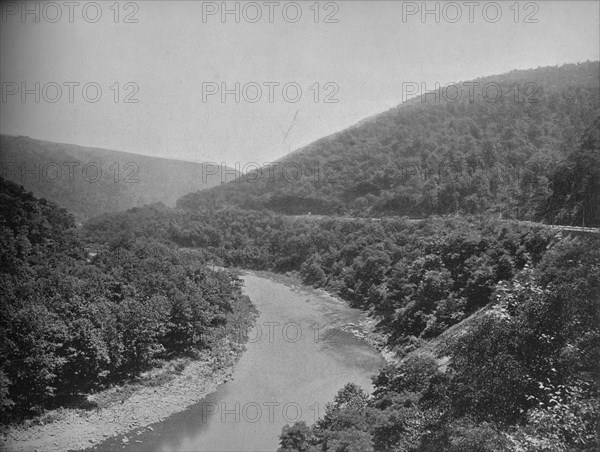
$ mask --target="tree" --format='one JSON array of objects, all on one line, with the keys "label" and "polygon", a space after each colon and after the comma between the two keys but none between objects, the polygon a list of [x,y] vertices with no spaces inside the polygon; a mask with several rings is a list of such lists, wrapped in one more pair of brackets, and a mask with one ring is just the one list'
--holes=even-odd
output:
[{"label": "tree", "polygon": [[314,254],[301,265],[300,272],[304,283],[316,287],[320,287],[325,285],[327,277],[321,266],[321,259],[318,254]]},{"label": "tree", "polygon": [[287,425],[283,427],[280,437],[278,452],[309,452],[314,449],[311,444],[314,440],[311,430],[304,421],[300,421],[291,426]]}]

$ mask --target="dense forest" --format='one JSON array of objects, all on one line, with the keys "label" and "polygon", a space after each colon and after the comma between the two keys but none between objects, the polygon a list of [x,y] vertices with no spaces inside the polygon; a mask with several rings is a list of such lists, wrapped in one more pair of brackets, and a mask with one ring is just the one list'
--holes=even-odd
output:
[{"label": "dense forest", "polygon": [[415,220],[392,218],[381,221],[337,218],[311,221],[262,212],[230,209],[204,214],[174,211],[158,204],[88,221],[84,231],[85,240],[100,244],[142,237],[199,249],[205,257],[221,264],[296,273],[305,284],[322,287],[370,313],[401,364],[384,369],[375,379],[376,391],[371,398],[352,385],[345,387],[316,426],[295,425],[284,430],[281,441],[283,451],[519,450],[593,450],[597,438],[600,329],[600,238],[564,237],[555,230],[487,218],[434,218]]},{"label": "dense forest", "polygon": [[[406,215],[417,217],[448,214],[499,213],[506,218],[533,219],[582,225],[599,225],[598,172],[587,163],[598,162],[598,143],[581,138],[600,126],[597,121],[600,104],[600,67],[598,61],[512,72],[458,84],[463,94],[456,96],[456,88],[449,88],[412,99],[397,107],[309,145],[258,171],[253,171],[232,183],[184,196],[178,203],[178,207],[195,210],[234,205],[254,209],[266,208],[283,214],[317,214],[348,213],[354,216]],[[550,205],[546,202],[553,189],[556,197]]]},{"label": "dense forest", "polygon": [[[280,272],[296,271],[306,284],[326,288],[361,308],[370,310],[382,319],[380,326],[393,335],[390,341],[399,343],[408,337],[432,337],[489,302],[495,284],[501,280],[507,280],[527,265],[537,263],[555,233],[541,227],[533,228],[490,220],[442,218],[416,221],[401,219],[387,219],[383,221],[331,219],[320,221],[304,221],[250,211],[225,210],[208,217],[173,211],[156,206],[133,209],[121,214],[100,217],[87,223],[84,232],[86,238],[93,243],[112,243],[144,237],[185,247],[199,248],[205,255],[224,265]],[[402,332],[401,337],[393,332]]]},{"label": "dense forest", "polygon": [[197,256],[154,241],[119,241],[92,258],[85,249],[74,226],[73,215],[43,199],[38,199],[14,183],[0,179],[0,284],[2,288],[0,340],[0,408],[3,423],[40,412],[46,407],[54,406],[67,398],[134,377],[157,362],[179,356],[193,356],[196,351],[210,347],[233,311],[249,301],[241,295],[239,279],[224,271],[215,271],[199,263]]},{"label": "dense forest", "polygon": [[[340,390],[334,401],[327,406],[325,415],[312,427],[299,423],[284,428],[280,440],[280,452],[336,451],[341,452],[394,451],[596,451],[599,445],[600,409],[599,395],[600,355],[600,239],[566,239],[554,240],[536,264],[531,262],[511,276],[509,271],[492,289],[485,308],[433,340],[414,348],[415,337],[409,337],[404,348],[405,356],[398,365],[391,365],[374,378],[375,391],[370,397],[352,383]],[[425,305],[445,292],[435,303],[451,317],[463,308],[452,299],[434,256],[414,261],[418,268],[428,261],[433,264],[431,270],[422,273],[420,278],[408,277],[404,287],[412,291],[407,305]],[[420,315],[409,317],[406,308],[401,307],[402,325],[420,323]],[[471,277],[489,278],[489,270],[484,267],[471,273]],[[399,329],[395,333],[404,335],[406,330]],[[419,338],[426,336],[426,328]]]}]

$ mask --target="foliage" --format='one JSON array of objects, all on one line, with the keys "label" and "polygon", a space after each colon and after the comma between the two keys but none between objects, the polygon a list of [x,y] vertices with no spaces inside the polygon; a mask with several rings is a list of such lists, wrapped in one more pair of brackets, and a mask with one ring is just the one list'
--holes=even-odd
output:
[{"label": "foliage", "polygon": [[218,327],[224,323],[240,295],[238,279],[224,272],[212,270],[201,264],[197,256],[154,241],[119,240],[93,258],[89,258],[75,231],[72,217],[64,210],[34,196],[11,182],[0,180],[0,216],[2,315],[0,333],[0,406],[4,421],[59,401],[63,398],[137,375],[159,359],[192,352],[205,347]]},{"label": "foliage", "polygon": [[[597,450],[600,413],[598,369],[600,298],[600,241],[596,238],[564,239],[554,243],[534,265],[527,265],[509,280],[497,283],[488,307],[467,321],[457,339],[441,348],[448,356],[440,360],[434,352],[426,353],[421,349],[408,354],[399,364],[385,368],[374,379],[375,392],[368,398],[360,398],[351,416],[342,409],[330,410],[304,436],[319,451],[337,450],[327,440],[331,426],[341,426],[334,433],[339,436],[369,438],[376,451],[491,451],[540,450],[548,451]],[[441,266],[440,260],[429,258],[416,264],[419,269]]]},{"label": "foliage", "polygon": [[572,224],[584,226],[595,225],[600,225],[600,117],[583,135],[580,146],[568,155],[567,159],[558,166],[552,176],[551,181],[552,195],[546,201],[544,214],[547,220],[556,224]]}]

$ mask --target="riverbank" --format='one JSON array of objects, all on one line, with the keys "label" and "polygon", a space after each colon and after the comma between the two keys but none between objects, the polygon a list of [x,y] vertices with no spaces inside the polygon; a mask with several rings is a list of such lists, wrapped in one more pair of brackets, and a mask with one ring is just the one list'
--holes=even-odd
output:
[{"label": "riverbank", "polygon": [[20,452],[60,452],[85,449],[98,444],[111,437],[125,434],[123,444],[139,441],[136,437],[151,428],[149,426],[189,407],[216,390],[219,385],[230,380],[234,366],[246,348],[247,334],[239,334],[249,330],[256,318],[256,311],[247,297],[240,297],[240,302],[235,308],[215,345],[209,350],[201,351],[195,359],[185,358],[173,360],[144,373],[134,381],[86,396],[88,408],[61,408],[49,411],[20,425],[4,427],[0,439],[0,450]]},{"label": "riverbank", "polygon": [[242,276],[244,283],[243,293],[251,299],[260,313],[250,334],[246,350],[234,367],[234,378],[190,408],[152,426],[153,431],[145,431],[123,447],[120,435],[99,445],[99,450],[121,450],[129,452],[170,451],[276,451],[279,445],[279,439],[283,427],[301,421],[312,424],[325,413],[325,407],[345,384],[352,382],[370,393],[373,389],[371,378],[386,364],[382,356],[366,342],[349,332],[340,331],[339,325],[352,324],[356,326],[366,313],[349,307],[347,303],[276,275],[249,271]]}]

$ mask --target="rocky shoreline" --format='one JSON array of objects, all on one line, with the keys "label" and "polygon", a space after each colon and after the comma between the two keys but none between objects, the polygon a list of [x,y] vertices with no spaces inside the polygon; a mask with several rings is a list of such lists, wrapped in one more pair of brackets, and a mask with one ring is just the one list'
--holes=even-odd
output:
[{"label": "rocky shoreline", "polygon": [[[6,427],[0,437],[0,450],[20,452],[61,452],[86,449],[99,444],[111,437],[125,434],[121,443],[142,442],[135,438],[145,430],[153,430],[150,426],[201,401],[207,395],[217,390],[219,385],[231,379],[234,366],[246,347],[243,335],[229,333],[216,348],[203,352],[194,360],[176,360],[168,362],[160,368],[149,371],[141,376],[142,383],[130,383],[99,392],[88,397],[89,403],[98,407],[90,409],[60,409],[47,412],[32,424],[32,420],[25,424]],[[255,318],[246,318],[248,329]]]}]

